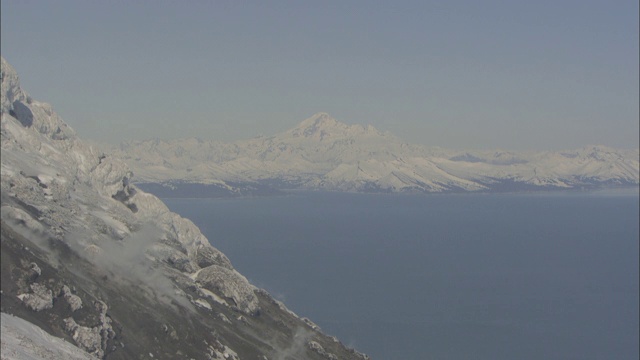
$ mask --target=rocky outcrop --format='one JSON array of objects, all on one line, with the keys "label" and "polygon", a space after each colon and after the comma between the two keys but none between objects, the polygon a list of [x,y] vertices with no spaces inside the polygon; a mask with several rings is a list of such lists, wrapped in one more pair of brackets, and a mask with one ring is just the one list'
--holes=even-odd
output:
[{"label": "rocky outcrop", "polygon": [[224,268],[228,269],[232,269],[231,264],[228,258],[222,253],[214,248],[206,246],[202,246],[197,249],[196,257],[196,261],[199,267],[204,268],[214,265]]},{"label": "rocky outcrop", "polygon": [[91,328],[78,325],[72,317],[65,319],[64,318],[65,330],[71,334],[72,338],[78,347],[84,350],[90,354],[100,358],[104,357],[104,351],[101,346],[102,342],[99,326]]},{"label": "rocky outcrop", "polygon": [[53,300],[52,291],[44,285],[36,283],[30,284],[31,292],[29,293],[21,294],[17,296],[27,307],[36,312],[41,311],[47,309],[51,309],[53,306]]},{"label": "rocky outcrop", "polygon": [[64,285],[61,292],[60,296],[62,296],[67,302],[72,312],[73,312],[82,308],[82,301],[80,297],[72,293],[68,286]]},{"label": "rocky outcrop", "polygon": [[254,315],[259,311],[259,304],[258,299],[254,292],[256,288],[248,282],[246,278],[234,270],[215,265],[212,265],[199,271],[196,277],[196,282],[206,289],[221,295],[225,298],[230,299],[237,308],[245,314]]}]

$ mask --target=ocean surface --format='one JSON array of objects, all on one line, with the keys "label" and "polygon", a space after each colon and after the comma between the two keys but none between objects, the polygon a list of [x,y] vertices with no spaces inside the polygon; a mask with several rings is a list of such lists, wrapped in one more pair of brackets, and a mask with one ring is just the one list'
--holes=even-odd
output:
[{"label": "ocean surface", "polygon": [[265,289],[299,315],[310,318],[329,334],[378,360],[393,359],[639,359],[639,199],[637,190],[632,192],[432,195],[422,196],[295,192],[287,196],[233,199],[163,199],[170,209],[194,221],[211,242],[231,259],[234,266],[254,284]]}]

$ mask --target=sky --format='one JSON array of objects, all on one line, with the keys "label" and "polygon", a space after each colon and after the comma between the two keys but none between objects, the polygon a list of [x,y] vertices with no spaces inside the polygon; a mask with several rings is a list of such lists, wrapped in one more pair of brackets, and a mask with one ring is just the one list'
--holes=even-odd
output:
[{"label": "sky", "polygon": [[34,99],[51,103],[56,111],[82,138],[115,143],[133,139],[197,137],[208,140],[231,141],[286,131],[317,112],[326,112],[347,124],[369,124],[383,131],[388,131],[411,143],[457,149],[553,150],[572,149],[595,144],[623,148],[639,147],[639,39],[638,0],[347,1],[67,1],[1,0],[1,54],[18,72],[23,87]]}]

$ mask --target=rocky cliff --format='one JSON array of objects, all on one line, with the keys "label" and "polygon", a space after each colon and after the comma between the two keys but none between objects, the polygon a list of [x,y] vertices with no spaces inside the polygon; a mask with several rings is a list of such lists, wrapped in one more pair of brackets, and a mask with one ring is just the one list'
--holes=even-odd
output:
[{"label": "rocky cliff", "polygon": [[[364,355],[346,347],[336,339],[323,334],[312,322],[298,317],[264,291],[253,286],[235,270],[227,257],[212,246],[192,222],[173,213],[156,197],[142,191],[132,184],[132,173],[124,162],[85,143],[56,114],[50,105],[36,101],[21,89],[14,69],[2,57],[1,84],[1,265],[2,275],[1,310],[3,314],[2,359],[34,357],[53,358],[72,351],[66,348],[69,343],[82,350],[69,358],[135,359],[366,359]],[[41,329],[46,336],[26,337],[31,326]]]}]

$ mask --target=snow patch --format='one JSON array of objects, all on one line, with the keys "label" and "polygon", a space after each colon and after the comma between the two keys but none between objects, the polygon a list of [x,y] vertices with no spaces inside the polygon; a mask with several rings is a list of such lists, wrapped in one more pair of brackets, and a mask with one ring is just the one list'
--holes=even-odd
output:
[{"label": "snow patch", "polygon": [[76,360],[97,360],[98,358],[89,354],[84,351],[60,338],[52,336],[37,326],[27,321],[9,314],[1,313],[1,353],[0,358],[3,360],[15,359],[28,360],[57,360],[61,359]]}]

